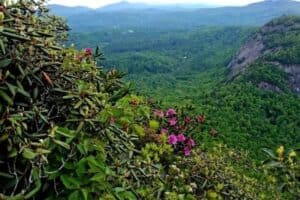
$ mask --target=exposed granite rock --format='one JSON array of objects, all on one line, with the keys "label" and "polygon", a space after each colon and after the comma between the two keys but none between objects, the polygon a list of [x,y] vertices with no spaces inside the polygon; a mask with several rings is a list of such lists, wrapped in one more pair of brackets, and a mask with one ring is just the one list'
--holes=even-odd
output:
[{"label": "exposed granite rock", "polygon": [[249,40],[248,41],[239,51],[236,55],[231,61],[228,66],[231,70],[230,77],[233,77],[239,74],[245,70],[247,65],[251,64],[253,62],[262,56],[266,54],[265,53],[264,51],[265,47],[262,41],[262,36],[259,32],[255,35]]},{"label": "exposed granite rock", "polygon": [[258,84],[258,88],[265,90],[270,90],[274,92],[279,92],[281,91],[280,88],[279,88],[276,86],[266,82],[261,82]]},{"label": "exposed granite rock", "polygon": [[[270,35],[276,33],[280,33],[285,34],[290,31],[300,31],[300,18],[297,18],[297,20],[289,20],[289,18],[285,16],[281,17],[268,23],[264,26],[251,37],[248,40],[242,48],[236,54],[228,65],[228,67],[230,70],[229,79],[233,79],[240,74],[246,71],[247,68],[254,62],[263,57],[276,52],[281,49],[284,49],[284,47],[278,46],[268,47],[266,38]],[[277,62],[264,61],[278,67],[288,74],[289,76],[290,87],[292,91],[300,95],[300,63],[297,63],[288,65]],[[280,88],[265,82],[263,82],[258,85],[259,88],[264,89],[270,90],[278,92]]]}]

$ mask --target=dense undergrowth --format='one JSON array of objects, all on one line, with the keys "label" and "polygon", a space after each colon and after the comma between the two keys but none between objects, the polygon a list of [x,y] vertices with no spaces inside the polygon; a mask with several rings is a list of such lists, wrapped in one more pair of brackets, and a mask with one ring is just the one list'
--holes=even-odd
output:
[{"label": "dense undergrowth", "polygon": [[[15,4],[0,4],[1,27],[0,96],[0,146],[0,199],[10,200],[25,199],[86,199],[126,199],[130,200],[139,199],[262,199],[297,198],[299,193],[299,162],[296,151],[286,152],[281,146],[275,154],[266,150],[273,160],[266,162],[266,168],[271,167],[268,174],[246,157],[245,151],[239,152],[220,144],[208,151],[201,147],[201,139],[196,141],[192,138],[203,133],[209,126],[204,115],[190,114],[189,108],[163,109],[155,103],[144,98],[130,93],[130,88],[121,81],[122,75],[116,70],[105,71],[94,62],[101,54],[98,48],[94,51],[88,48],[80,51],[70,48],[62,48],[60,44],[65,37],[66,25],[59,18],[48,15],[43,1],[17,1]],[[245,169],[260,171],[261,179],[241,171],[238,165],[245,165]],[[283,187],[278,188],[282,183],[286,183]]]}]

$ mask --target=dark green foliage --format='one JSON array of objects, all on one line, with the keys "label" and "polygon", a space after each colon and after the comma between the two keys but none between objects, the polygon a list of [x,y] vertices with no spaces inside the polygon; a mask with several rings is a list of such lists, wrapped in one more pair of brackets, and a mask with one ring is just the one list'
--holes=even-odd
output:
[{"label": "dark green foliage", "polygon": [[288,78],[289,80],[288,74],[287,74],[276,66],[272,65],[273,64],[268,64],[261,62],[251,64],[248,69],[242,77],[240,81],[250,82],[257,86],[261,83],[267,83],[274,87],[273,88],[273,89],[276,93],[276,89],[278,88],[277,92],[280,90],[285,91],[289,91],[289,83]]},{"label": "dark green foliage", "polygon": [[[270,60],[281,63],[281,64],[292,65],[299,65],[300,63],[300,45],[296,43],[296,44],[289,48],[287,48],[283,50],[279,50],[276,52],[267,56],[266,59],[266,60]],[[293,42],[298,42],[294,40]],[[300,38],[299,36],[298,38]]]},{"label": "dark green foliage", "polygon": [[271,91],[263,91],[259,89],[254,85],[247,83],[232,83],[225,86],[219,87],[209,94],[197,97],[197,104],[203,105],[198,108],[207,114],[208,124],[217,129],[219,133],[219,140],[223,141],[227,144],[236,148],[242,148],[249,151],[253,158],[258,159],[262,158],[260,151],[264,147],[271,147],[275,145],[285,144],[289,146],[297,145],[300,141],[299,132],[300,131],[299,126],[300,122],[298,117],[300,113],[299,100],[297,97],[289,94],[278,94]]},{"label": "dark green foliage", "polygon": [[128,74],[133,74],[148,73],[152,74],[163,73],[168,73],[176,69],[177,64],[175,59],[152,52],[140,52],[134,53],[134,52],[130,54],[116,54],[113,58],[113,60],[109,61],[109,66],[118,66],[117,68],[123,72],[127,73]]},{"label": "dark green foliage", "polygon": [[175,32],[140,29],[133,29],[134,33],[129,33],[127,29],[104,30],[100,32],[88,33],[71,33],[69,43],[73,43],[77,46],[81,47],[88,46],[94,47],[97,42],[102,43],[102,48],[106,55],[106,59],[103,64],[105,68],[116,67],[122,71],[127,72],[130,77],[134,80],[134,74],[158,74],[163,74],[168,73],[168,80],[174,76],[185,76],[193,71],[199,71],[210,67],[227,65],[232,56],[241,44],[255,28],[229,27],[202,27],[191,31],[181,31]]}]

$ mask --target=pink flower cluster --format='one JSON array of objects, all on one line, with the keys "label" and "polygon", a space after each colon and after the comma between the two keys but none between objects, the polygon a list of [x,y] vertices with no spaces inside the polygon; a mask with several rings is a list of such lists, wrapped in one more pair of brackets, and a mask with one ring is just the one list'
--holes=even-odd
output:
[{"label": "pink flower cluster", "polygon": [[197,116],[196,118],[192,118],[188,116],[184,117],[179,115],[174,108],[170,108],[165,112],[162,110],[155,110],[154,112],[154,116],[162,121],[162,125],[163,124],[161,128],[160,133],[168,136],[168,141],[173,147],[176,153],[177,152],[184,152],[182,153],[186,156],[190,156],[192,150],[195,145],[195,141],[192,139],[187,137],[184,133],[185,132],[190,130],[189,126],[194,126],[200,123],[203,123],[205,119],[203,115]]},{"label": "pink flower cluster", "polygon": [[87,56],[91,56],[92,54],[92,49],[90,48],[86,48],[85,51],[85,55]]},{"label": "pink flower cluster", "polygon": [[184,134],[180,134],[176,136],[175,134],[170,134],[172,135],[169,135],[168,139],[169,143],[175,146],[175,145],[179,145],[183,146],[183,152],[185,156],[189,156],[193,147],[195,146],[195,141],[192,139],[187,138]]}]

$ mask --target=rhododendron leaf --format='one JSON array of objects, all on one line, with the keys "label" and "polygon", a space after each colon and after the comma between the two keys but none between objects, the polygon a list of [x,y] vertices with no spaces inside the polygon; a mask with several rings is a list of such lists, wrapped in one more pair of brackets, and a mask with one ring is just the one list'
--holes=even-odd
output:
[{"label": "rhododendron leaf", "polygon": [[25,148],[22,153],[22,156],[27,159],[30,160],[32,160],[38,155],[31,150],[32,149],[26,148]]},{"label": "rhododendron leaf", "polygon": [[92,156],[90,156],[87,158],[88,164],[90,168],[89,172],[93,173],[98,172],[105,172],[105,165],[103,161]]},{"label": "rhododendron leaf", "polygon": [[81,200],[82,198],[82,196],[80,192],[78,191],[76,191],[72,193],[68,196],[68,200]]},{"label": "rhododendron leaf", "polygon": [[99,173],[98,173],[93,176],[90,180],[100,183],[103,183],[101,182],[105,181],[106,177],[105,173],[101,173],[103,172]]},{"label": "rhododendron leaf", "polygon": [[8,66],[11,62],[13,60],[9,59],[3,59],[5,60],[1,60],[0,63],[0,68],[4,68]]},{"label": "rhododendron leaf", "polygon": [[66,143],[59,140],[53,139],[54,142],[59,145],[63,147],[64,148],[69,150],[70,149],[70,145]]},{"label": "rhododendron leaf", "polygon": [[265,148],[261,149],[272,158],[275,159],[277,159],[277,157],[273,152],[272,150]]},{"label": "rhododendron leaf", "polygon": [[9,158],[15,157],[19,154],[18,153],[16,149],[13,149],[9,152],[8,157]]},{"label": "rhododendron leaf", "polygon": [[116,188],[114,189],[117,197],[119,198],[117,199],[124,200],[135,200],[137,199],[135,195],[131,192],[127,191],[123,188],[117,187],[119,188]]},{"label": "rhododendron leaf", "polygon": [[56,128],[56,133],[57,133],[68,138],[74,138],[75,134],[75,131],[72,131],[66,128],[61,128],[60,126],[57,130]]},{"label": "rhododendron leaf", "polygon": [[2,39],[0,39],[0,48],[3,54],[6,54],[6,50]]},{"label": "rhododendron leaf", "polygon": [[82,199],[84,200],[88,200],[89,192],[89,190],[85,189],[81,189],[81,192],[84,198]]},{"label": "rhododendron leaf", "polygon": [[271,168],[280,168],[284,167],[282,164],[282,163],[275,161],[270,161],[266,163],[265,162],[265,166]]},{"label": "rhododendron leaf", "polygon": [[76,172],[77,176],[82,177],[86,172],[87,171],[86,166],[86,159],[84,158],[80,160],[76,165]]},{"label": "rhododendron leaf", "polygon": [[8,105],[13,105],[13,100],[10,96],[9,98],[9,94],[8,96],[7,93],[3,91],[0,90],[0,98],[1,98],[6,102],[7,102]]},{"label": "rhododendron leaf", "polygon": [[60,179],[64,185],[67,189],[79,189],[81,184],[80,180],[77,179],[67,175],[62,175],[61,174]]},{"label": "rhododendron leaf", "polygon": [[17,88],[17,92],[22,95],[28,98],[31,98],[31,95],[22,88],[24,87],[20,88]]},{"label": "rhododendron leaf", "polygon": [[17,87],[9,83],[6,83],[6,85],[7,85],[10,92],[13,96],[15,96],[17,91]]}]

